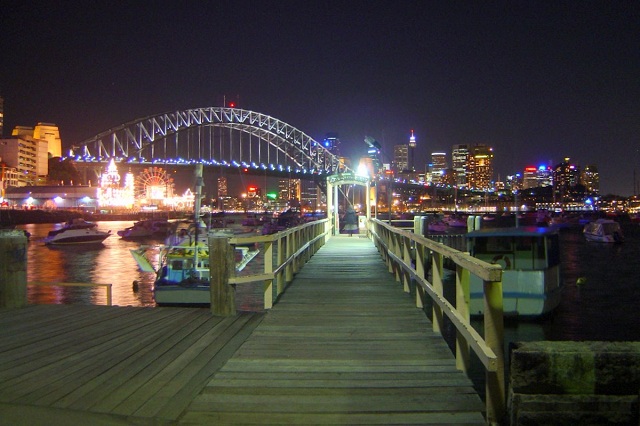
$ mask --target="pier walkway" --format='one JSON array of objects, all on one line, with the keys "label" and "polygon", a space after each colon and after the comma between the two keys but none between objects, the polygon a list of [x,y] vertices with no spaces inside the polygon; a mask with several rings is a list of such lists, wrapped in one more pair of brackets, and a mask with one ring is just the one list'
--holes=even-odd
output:
[{"label": "pier walkway", "polygon": [[456,368],[453,354],[439,335],[431,331],[430,321],[392,276],[369,238],[338,236],[330,239],[304,266],[271,310],[265,313],[243,313],[231,318],[212,317],[207,309],[43,305],[14,310],[0,309],[0,424],[22,425],[211,424],[320,424],[433,424],[484,425],[483,404],[468,378]]}]

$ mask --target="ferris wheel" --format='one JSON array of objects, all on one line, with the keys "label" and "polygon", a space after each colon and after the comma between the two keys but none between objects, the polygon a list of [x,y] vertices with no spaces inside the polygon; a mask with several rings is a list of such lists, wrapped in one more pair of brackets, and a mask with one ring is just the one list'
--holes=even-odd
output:
[{"label": "ferris wheel", "polygon": [[165,170],[159,167],[149,167],[151,168],[146,168],[135,178],[135,195],[137,200],[145,199],[149,202],[160,202],[165,200],[174,196],[174,183],[173,178],[170,177]]}]

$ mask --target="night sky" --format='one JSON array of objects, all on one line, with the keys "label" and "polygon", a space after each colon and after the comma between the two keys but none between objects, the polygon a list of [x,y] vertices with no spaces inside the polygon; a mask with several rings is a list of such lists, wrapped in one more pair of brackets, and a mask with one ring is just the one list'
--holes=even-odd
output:
[{"label": "night sky", "polygon": [[484,143],[495,147],[496,178],[522,170],[527,165],[556,165],[566,156],[579,165],[597,164],[601,178],[601,193],[634,194],[634,169],[640,171],[640,1],[312,1],[51,1],[41,2],[8,0],[0,7],[0,95],[4,97],[5,138],[14,126],[47,122],[59,125],[64,148],[125,122],[157,113],[199,107],[222,106],[224,97],[238,102],[238,106],[278,118],[320,141],[328,131],[339,133],[343,154],[354,159],[366,154],[365,135],[376,138],[390,156],[395,144],[406,143],[413,128],[418,142],[417,164],[425,164],[433,151],[451,152],[451,145]]}]

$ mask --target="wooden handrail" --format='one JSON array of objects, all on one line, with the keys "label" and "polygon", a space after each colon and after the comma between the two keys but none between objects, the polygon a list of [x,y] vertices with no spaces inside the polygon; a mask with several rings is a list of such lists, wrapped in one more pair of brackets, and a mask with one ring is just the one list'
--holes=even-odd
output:
[{"label": "wooden handrail", "polygon": [[107,306],[112,306],[112,284],[83,283],[70,283],[48,282],[31,282],[26,285],[43,286],[51,286],[74,287],[105,287],[106,291],[106,302]]},{"label": "wooden handrail", "polygon": [[[273,281],[277,282],[275,294],[276,298],[284,291],[285,285],[293,279],[294,273],[298,271],[324,243],[331,235],[331,225],[329,219],[322,219],[283,230],[274,234],[243,237],[228,237],[228,243],[233,246],[240,245],[265,244],[264,255],[265,259],[263,273],[238,276],[232,275],[228,277],[228,284],[262,283],[264,287],[264,309],[270,309],[273,305]],[[274,244],[277,248],[278,255],[274,266],[273,257],[273,248]]]},{"label": "wooden handrail", "polygon": [[[422,307],[421,294],[427,294],[433,301],[433,330],[441,332],[443,314],[448,317],[457,330],[456,345],[456,367],[465,371],[470,363],[469,348],[474,351],[484,366],[486,373],[486,414],[488,424],[498,424],[506,411],[506,396],[504,376],[504,360],[503,347],[504,343],[502,286],[502,270],[500,266],[481,261],[468,254],[408,231],[396,228],[380,220],[372,219],[368,225],[368,233],[399,282],[401,280],[406,292],[410,290],[409,281],[416,281],[416,305]],[[471,326],[468,306],[469,298],[469,273],[478,276],[483,282],[485,304],[484,317],[484,338]],[[450,259],[456,266],[456,307],[443,296],[442,267],[444,258]],[[432,283],[428,282],[424,265],[430,256],[432,261]],[[415,259],[410,255],[413,251]]]}]

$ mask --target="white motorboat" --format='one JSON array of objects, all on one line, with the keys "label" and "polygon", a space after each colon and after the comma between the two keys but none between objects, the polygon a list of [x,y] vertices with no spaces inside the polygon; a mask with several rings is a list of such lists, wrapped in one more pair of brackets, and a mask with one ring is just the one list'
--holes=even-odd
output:
[{"label": "white motorboat", "polygon": [[[505,316],[530,317],[538,317],[550,313],[560,304],[563,285],[560,274],[560,261],[559,232],[556,228],[540,227],[517,227],[513,228],[488,228],[467,233],[470,253],[475,257],[486,262],[502,265],[503,271],[502,275],[503,295],[503,310]],[[472,273],[470,283],[470,315],[480,315],[484,313],[483,282]]]},{"label": "white motorboat", "polygon": [[599,219],[597,220],[586,224],[583,229],[583,234],[588,242],[589,241],[607,243],[620,243],[624,241],[623,233],[619,223],[610,219]]},{"label": "white motorboat", "polygon": [[101,231],[96,228],[96,224],[92,222],[88,222],[81,219],[74,219],[59,229],[50,231],[44,241],[46,245],[88,244],[96,244],[101,243],[110,236],[110,231]]}]

